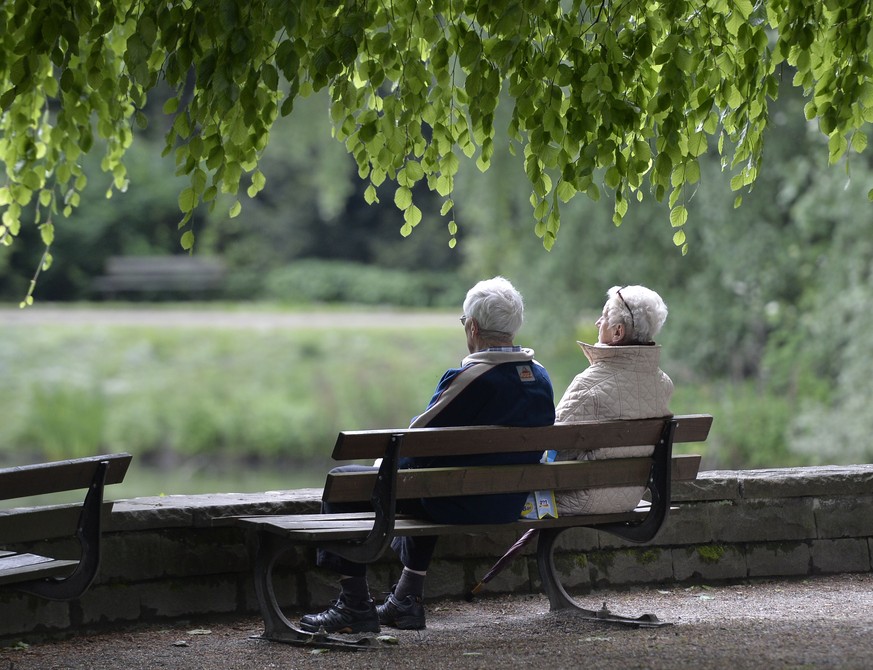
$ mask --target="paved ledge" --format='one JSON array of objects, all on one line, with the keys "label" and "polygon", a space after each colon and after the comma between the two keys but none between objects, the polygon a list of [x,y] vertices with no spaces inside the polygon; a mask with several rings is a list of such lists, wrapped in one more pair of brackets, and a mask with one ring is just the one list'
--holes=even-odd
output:
[{"label": "paved ledge", "polygon": [[848,495],[860,495],[873,493],[873,465],[829,466],[731,471],[701,471],[694,482],[678,482],[674,487],[673,498],[679,500],[731,500],[763,498],[767,499],[790,497]]},{"label": "paved ledge", "polygon": [[[731,582],[757,578],[873,571],[873,465],[858,466],[702,472],[696,481],[676,484],[672,496],[679,506],[655,541],[639,546],[587,529],[564,532],[556,559],[565,578],[565,585],[583,592],[598,588],[650,584]],[[104,559],[97,582],[82,599],[68,603],[48,602],[7,589],[0,591],[0,639],[12,639],[53,632],[84,630],[137,621],[176,620],[196,615],[250,614],[258,610],[251,581],[248,545],[244,532],[220,518],[248,514],[313,513],[319,511],[320,488],[248,494],[224,494],[146,498],[117,501],[107,523],[104,538]],[[441,539],[428,579],[428,598],[461,597],[517,537],[512,531],[483,536],[454,536]],[[313,551],[299,548],[276,572],[276,588],[284,605],[299,610],[323,605],[335,595],[335,578],[313,567]],[[490,592],[539,592],[540,585],[532,546],[487,586]],[[390,555],[372,566],[371,581],[374,592],[388,589],[399,573],[397,562]],[[47,548],[43,542],[33,545],[38,551],[75,554],[70,539],[58,538]],[[58,511],[69,517],[70,507]]]},{"label": "paved ledge", "polygon": [[106,531],[111,532],[135,532],[161,528],[203,528],[215,525],[215,519],[237,515],[317,513],[320,509],[321,489],[310,488],[259,493],[221,493],[201,495],[174,495],[155,497],[146,497],[116,501]]}]

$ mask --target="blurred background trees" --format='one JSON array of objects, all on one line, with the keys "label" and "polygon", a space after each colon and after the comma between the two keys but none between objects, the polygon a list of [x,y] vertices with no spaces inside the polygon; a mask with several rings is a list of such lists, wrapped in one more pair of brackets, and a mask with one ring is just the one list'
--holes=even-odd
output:
[{"label": "blurred background trees", "polygon": [[[714,151],[701,157],[702,180],[685,195],[690,217],[702,225],[685,226],[690,252],[683,258],[663,225],[665,206],[647,201],[631,208],[620,228],[612,224],[613,203],[576,198],[563,208],[558,243],[549,253],[531,232],[530,193],[521,158],[495,153],[490,170],[481,174],[471,162],[463,164],[456,180],[455,209],[461,227],[453,250],[437,198],[425,190],[415,196],[425,218],[406,239],[399,234],[404,219],[392,202],[393,188],[380,195],[380,202],[367,206],[355,163],[330,135],[327,99],[320,95],[301,101],[292,116],[278,122],[261,164],[268,183],[258,198],[245,203],[240,217],[228,219],[226,206],[196,214],[197,254],[220,256],[230,269],[224,292],[213,297],[226,301],[254,300],[299,305],[331,303],[458,308],[470,283],[498,273],[510,277],[527,297],[528,323],[520,338],[552,372],[557,396],[585,362],[574,341],[594,337],[592,325],[610,285],[642,283],[664,295],[671,313],[660,340],[664,347],[664,366],[677,384],[674,412],[711,411],[718,419],[707,453],[708,467],[746,467],[868,461],[873,455],[873,415],[863,406],[873,387],[873,363],[866,344],[873,320],[873,213],[865,195],[873,175],[869,157],[853,156],[848,164],[828,168],[826,142],[816,124],[804,121],[802,96],[787,86],[773,105],[766,143],[766,167],[739,208]],[[130,188],[106,200],[106,178],[96,165],[85,164],[90,183],[68,226],[57,226],[53,266],[42,275],[35,295],[39,301],[78,301],[98,298],[91,286],[111,255],[181,254],[177,230],[179,181],[170,159],[160,158],[163,142],[157,130],[138,135],[127,155]],[[21,279],[35,266],[44,246],[36,234],[22,229],[22,239],[0,257],[0,294],[15,305],[26,290]],[[368,414],[382,423],[389,418],[381,409]],[[508,122],[498,107],[497,127]],[[322,438],[306,437],[310,446]]]}]

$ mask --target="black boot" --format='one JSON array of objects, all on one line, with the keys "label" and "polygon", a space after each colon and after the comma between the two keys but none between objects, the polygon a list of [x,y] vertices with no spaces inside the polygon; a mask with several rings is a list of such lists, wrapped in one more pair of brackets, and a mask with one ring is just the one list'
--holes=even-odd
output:
[{"label": "black boot", "polygon": [[426,628],[425,615],[421,596],[409,595],[402,599],[397,599],[392,591],[387,597],[384,603],[376,607],[380,625],[406,630],[419,630]]},{"label": "black boot", "polygon": [[367,632],[376,633],[380,632],[379,618],[373,600],[351,603],[346,602],[342,596],[333,602],[328,609],[320,613],[304,615],[300,621],[300,627],[307,632],[317,632],[321,630],[327,633],[363,633]]}]

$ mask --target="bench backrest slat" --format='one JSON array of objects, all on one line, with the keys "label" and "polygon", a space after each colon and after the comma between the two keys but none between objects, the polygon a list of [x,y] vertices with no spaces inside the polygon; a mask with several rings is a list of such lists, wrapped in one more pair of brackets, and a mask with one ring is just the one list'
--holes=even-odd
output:
[{"label": "bench backrest slat", "polygon": [[[493,466],[465,468],[433,468],[422,470],[397,470],[397,499],[432,498],[453,495],[474,495],[500,493],[589,488],[608,486],[641,486],[646,483],[651,466],[651,459],[647,457],[589,461],[577,461],[546,464]],[[376,479],[376,472],[329,473],[322,499],[331,502],[368,501]],[[700,456],[678,456],[673,459],[672,474],[675,481],[695,478],[700,460]]]},{"label": "bench backrest slat", "polygon": [[106,479],[106,485],[121,483],[124,478],[131,460],[131,455],[124,453],[60,461],[0,469],[0,499],[7,500],[24,497],[88,488],[92,481],[97,463],[108,460],[109,466]]},{"label": "bench backrest slat", "polygon": [[[585,422],[531,428],[519,427],[480,426],[449,428],[425,428],[398,430],[348,431],[339,433],[332,456],[341,461],[379,458],[384,454],[393,434],[403,434],[400,452],[402,456],[460,455],[507,452],[541,451],[546,449],[567,450],[588,450],[604,447],[654,445],[660,437],[664,424],[663,418],[626,421]],[[685,415],[674,417],[678,422],[673,443],[706,441],[713,417],[706,415]]]}]

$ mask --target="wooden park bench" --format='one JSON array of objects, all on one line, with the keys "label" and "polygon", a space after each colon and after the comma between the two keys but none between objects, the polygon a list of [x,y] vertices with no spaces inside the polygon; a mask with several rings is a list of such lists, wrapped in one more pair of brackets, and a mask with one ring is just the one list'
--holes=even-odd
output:
[{"label": "wooden park bench", "polygon": [[[322,500],[334,502],[371,501],[373,512],[343,514],[272,515],[241,517],[234,521],[253,533],[255,587],[265,625],[264,638],[293,644],[327,646],[344,644],[341,638],[309,633],[294,627],[281,610],[274,591],[272,570],[279,556],[298,544],[314,545],[363,564],[377,560],[396,535],[488,534],[498,530],[538,530],[537,561],[541,579],[552,610],[576,608],[584,618],[642,626],[663,625],[651,614],[635,618],[616,616],[604,609],[594,611],[583,608],[566,592],[556,572],[554,560],[555,541],[567,528],[586,527],[614,534],[628,541],[644,543],[654,538],[666,519],[670,505],[671,481],[696,479],[700,456],[671,454],[673,442],[698,442],[706,440],[713,418],[708,415],[689,415],[654,419],[574,423],[535,428],[489,426],[340,432],[332,456],[338,461],[383,459],[378,472],[328,473]],[[511,524],[473,525],[442,524],[395,514],[396,499],[646,485],[648,500],[629,512],[536,519],[521,519]],[[503,452],[610,448],[654,444],[652,456],[518,465],[397,469],[398,457],[482,454]],[[366,645],[367,638],[345,644]]]},{"label": "wooden park bench", "polygon": [[[52,600],[70,600],[80,597],[91,585],[99,569],[102,518],[111,510],[111,503],[103,503],[104,485],[121,483],[126,473],[132,457],[128,454],[113,454],[0,469],[0,500],[11,500],[75,490],[87,489],[83,505],[41,505],[0,510],[0,588],[10,587]],[[22,548],[41,541],[75,535],[80,549],[78,558],[44,556]]]},{"label": "wooden park bench", "polygon": [[225,264],[220,258],[177,254],[162,256],[120,256],[110,257],[106,264],[104,275],[97,277],[92,284],[93,290],[99,294],[110,296],[122,294],[150,294],[173,293],[177,294],[202,293],[216,291],[222,287],[226,274]]}]

